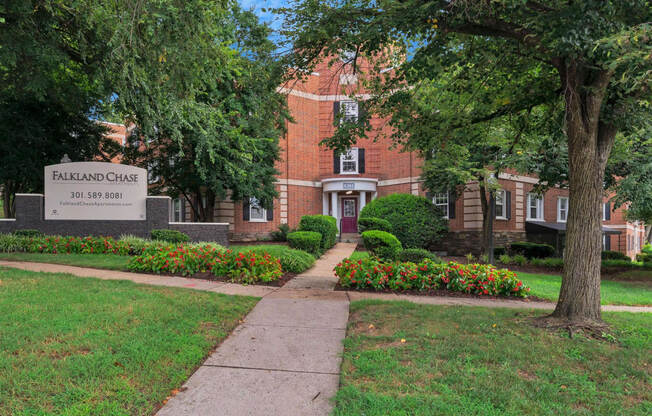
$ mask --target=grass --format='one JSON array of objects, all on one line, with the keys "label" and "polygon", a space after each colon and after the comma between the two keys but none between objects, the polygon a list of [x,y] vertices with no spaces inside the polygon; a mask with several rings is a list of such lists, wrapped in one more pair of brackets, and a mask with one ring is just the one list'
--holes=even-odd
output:
[{"label": "grass", "polygon": [[363,259],[369,257],[369,252],[365,251],[354,251],[350,257],[349,258],[349,259],[354,260],[358,260]]},{"label": "grass", "polygon": [[[623,281],[601,280],[601,304],[626,305],[652,305],[652,282],[630,281],[632,282]],[[530,273],[518,272],[516,276],[532,289],[530,294],[552,301],[557,301],[561,285],[561,276],[557,275],[535,274]]]},{"label": "grass", "polygon": [[127,270],[127,265],[131,257],[111,254],[59,254],[37,253],[28,253],[19,252],[15,253],[0,253],[0,260],[19,261],[23,261],[69,265],[84,267],[89,267],[114,270]]},{"label": "grass", "polygon": [[360,301],[352,303],[342,368],[341,388],[337,394],[334,415],[563,415],[649,415],[652,410],[652,392],[649,382],[652,377],[652,314],[604,313],[604,317],[612,326],[616,342],[599,341],[578,336],[569,340],[567,333],[554,333],[531,326],[528,319],[542,312],[517,310],[415,305],[405,302]]},{"label": "grass", "polygon": [[256,302],[255,298],[231,296],[181,289],[137,285],[127,281],[104,281],[61,274],[39,273],[0,268],[0,398],[0,415],[151,415],[175,389],[179,388],[217,344],[226,337]]}]

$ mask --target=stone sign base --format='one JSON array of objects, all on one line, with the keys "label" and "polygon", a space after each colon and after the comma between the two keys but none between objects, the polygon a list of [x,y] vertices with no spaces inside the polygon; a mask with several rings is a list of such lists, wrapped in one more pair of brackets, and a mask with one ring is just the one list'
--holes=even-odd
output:
[{"label": "stone sign base", "polygon": [[189,235],[191,241],[207,241],[216,242],[225,246],[228,245],[228,223],[182,223],[170,222],[171,199],[167,197],[151,196],[147,197],[146,206],[146,220],[84,220],[44,220],[44,198],[42,194],[16,194],[15,201],[16,219],[0,219],[0,233],[10,233],[17,230],[26,229],[36,229],[47,235],[84,236],[109,236],[117,238],[125,234],[133,235],[144,238],[150,238],[151,229],[173,229]]}]

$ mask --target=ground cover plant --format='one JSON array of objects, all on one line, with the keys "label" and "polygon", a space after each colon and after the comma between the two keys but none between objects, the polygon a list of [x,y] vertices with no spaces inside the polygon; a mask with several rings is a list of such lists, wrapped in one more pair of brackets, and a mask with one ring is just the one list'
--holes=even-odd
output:
[{"label": "ground cover plant", "polygon": [[529,324],[531,318],[542,315],[540,311],[420,305],[404,302],[352,301],[342,366],[341,387],[337,394],[334,415],[476,415],[490,416],[553,415],[649,415],[652,398],[649,381],[652,376],[652,314],[603,313],[605,321],[611,325],[612,333],[603,340],[589,339],[578,335],[569,340],[567,332],[543,331]]},{"label": "ground cover plant", "polygon": [[401,262],[384,262],[374,257],[368,257],[357,260],[346,259],[335,267],[335,273],[341,286],[346,288],[380,290],[415,290],[419,291],[436,290],[445,290],[482,296],[493,296],[500,295],[504,296],[527,297],[530,289],[517,278],[515,273],[505,269],[497,269],[491,265],[473,264],[466,265],[453,262],[445,263],[434,263],[428,258],[419,263]]},{"label": "ground cover plant", "polygon": [[[601,291],[601,304],[628,305],[632,306],[639,305],[652,306],[652,278],[645,281],[615,281],[602,279],[600,287]],[[538,297],[552,301],[557,301],[560,292],[561,282],[561,276],[554,275],[518,272],[518,276],[525,284],[531,288],[531,294]]]},{"label": "ground cover plant", "polygon": [[62,274],[38,273],[1,268],[0,273],[0,382],[0,414],[5,415],[152,415],[172,391],[179,388],[216,345],[224,339],[255,304],[256,298],[231,296],[191,290],[138,285],[128,281],[105,281]]}]

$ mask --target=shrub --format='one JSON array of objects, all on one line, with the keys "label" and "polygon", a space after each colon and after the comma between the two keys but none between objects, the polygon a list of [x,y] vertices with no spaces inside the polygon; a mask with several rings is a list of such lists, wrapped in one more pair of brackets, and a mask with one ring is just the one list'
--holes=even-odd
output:
[{"label": "shrub", "polygon": [[480,257],[480,262],[486,264],[490,263],[489,262],[489,256],[485,254],[482,254]]},{"label": "shrub", "polygon": [[210,247],[204,249],[200,247],[163,245],[157,246],[152,245],[145,248],[141,255],[133,257],[128,264],[128,268],[133,271],[157,273],[167,273],[187,275],[191,275],[200,272],[210,271],[214,263],[218,252]]},{"label": "shrub", "polygon": [[514,242],[510,244],[510,248],[511,252],[516,254],[520,254],[528,258],[542,258],[551,257],[554,255],[555,251],[554,247],[548,244],[543,244],[528,242]]},{"label": "shrub", "polygon": [[436,263],[441,263],[442,261],[438,256],[428,250],[415,248],[408,248],[410,249],[405,249],[399,252],[398,259],[399,261],[406,262],[419,263],[423,261],[424,259],[428,259]]},{"label": "shrub", "polygon": [[495,247],[494,250],[494,257],[499,257],[508,253],[505,247]]},{"label": "shrub", "polygon": [[561,258],[549,257],[550,258],[536,259],[537,258],[530,260],[530,264],[534,266],[554,268],[563,268],[563,259]]},{"label": "shrub", "polygon": [[642,252],[636,255],[636,261],[646,263],[652,263],[652,253],[644,252]]},{"label": "shrub", "polygon": [[55,254],[104,254],[129,255],[129,246],[120,240],[116,240],[111,237],[84,237],[84,238],[68,236],[45,236],[47,237],[33,238],[29,240],[27,251],[32,252]]},{"label": "shrub", "polygon": [[227,250],[226,252],[217,254],[215,261],[212,267],[213,274],[217,276],[228,276],[232,282],[247,284],[259,282],[269,282],[279,279],[283,274],[282,267],[280,261],[267,253],[261,254],[253,251],[235,252],[231,250]]},{"label": "shrub", "polygon": [[396,259],[399,253],[402,249],[402,246],[400,242],[394,235],[387,232],[376,230],[372,230],[362,233],[362,238],[366,249],[376,256],[380,257],[381,259],[392,260]]},{"label": "shrub", "polygon": [[152,240],[160,240],[172,243],[183,243],[189,241],[189,237],[188,235],[176,230],[166,229],[155,229],[151,231],[151,236]]},{"label": "shrub", "polygon": [[268,253],[279,260],[281,264],[283,272],[293,273],[298,274],[312,267],[315,261],[315,257],[309,253],[301,250],[293,249],[283,245],[259,245],[255,246],[245,246],[240,249],[252,251],[258,254],[263,254]]},{"label": "shrub", "polygon": [[601,256],[602,260],[624,260],[631,261],[631,259],[623,253],[616,251],[602,251]]},{"label": "shrub", "polygon": [[509,255],[505,254],[503,254],[498,257],[498,261],[503,264],[507,265],[511,264],[512,260]]},{"label": "shrub", "polygon": [[525,256],[518,254],[514,256],[513,255],[512,262],[515,264],[521,266],[525,265],[527,263],[527,259]]},{"label": "shrub", "polygon": [[390,222],[386,220],[381,218],[371,217],[362,217],[358,219],[358,231],[361,233],[365,231],[374,230],[378,230],[387,232],[391,232],[391,226]]},{"label": "shrub", "polygon": [[287,236],[290,232],[290,228],[288,224],[280,224],[277,231],[272,231],[271,236],[272,241],[284,242],[287,241]]},{"label": "shrub", "polygon": [[652,254],[652,244],[648,243],[646,243],[642,248],[642,252],[648,254]]},{"label": "shrub", "polygon": [[467,253],[465,256],[467,263],[472,263],[475,259],[474,255],[471,253]]},{"label": "shrub", "polygon": [[35,229],[20,229],[22,230],[17,230],[13,232],[14,235],[22,237],[41,237],[45,235],[40,231]]},{"label": "shrub", "polygon": [[0,252],[19,252],[28,251],[29,244],[30,242],[30,238],[13,234],[0,234]]},{"label": "shrub", "polygon": [[132,235],[121,235],[118,240],[122,242],[129,246],[129,255],[137,255],[141,254],[147,245],[152,243],[152,240],[149,240]]},{"label": "shrub", "polygon": [[637,269],[652,270],[652,264],[648,263],[643,263],[641,264],[623,260],[602,260],[601,266],[604,268],[626,268]]},{"label": "shrub", "polygon": [[334,217],[322,215],[307,215],[301,217],[298,230],[301,231],[312,231],[321,234],[321,239],[320,250],[321,254],[335,245],[338,231],[336,220]]},{"label": "shrub", "polygon": [[405,248],[427,248],[440,240],[447,230],[447,220],[443,218],[441,212],[426,198],[409,194],[392,194],[372,201],[363,208],[360,214],[361,218],[375,217],[388,221],[391,226],[391,231]]},{"label": "shrub", "polygon": [[453,262],[445,264],[435,263],[427,259],[419,263],[383,262],[376,258],[367,258],[354,261],[347,259],[336,266],[335,271],[341,286],[360,289],[388,290],[426,290],[445,289],[458,292],[480,295],[500,295],[526,297],[530,289],[517,279],[516,274],[506,269],[497,269],[493,266],[474,264],[464,265]]},{"label": "shrub", "polygon": [[290,247],[302,250],[312,254],[316,256],[320,256],[320,250],[322,234],[312,231],[298,231],[287,234],[287,239]]}]

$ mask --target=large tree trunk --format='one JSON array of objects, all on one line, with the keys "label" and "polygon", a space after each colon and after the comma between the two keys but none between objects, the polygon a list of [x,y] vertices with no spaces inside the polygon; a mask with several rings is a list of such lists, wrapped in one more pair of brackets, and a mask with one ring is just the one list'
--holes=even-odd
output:
[{"label": "large tree trunk", "polygon": [[573,62],[562,69],[562,84],[565,88],[566,114],[566,133],[568,141],[569,165],[569,209],[564,256],[564,268],[561,289],[557,306],[551,317],[560,319],[572,326],[592,328],[604,325],[601,319],[600,304],[600,282],[602,219],[601,213],[604,175],[607,160],[612,147],[616,131],[614,127],[600,122],[600,111],[606,88],[611,74],[606,71],[590,71]]}]

